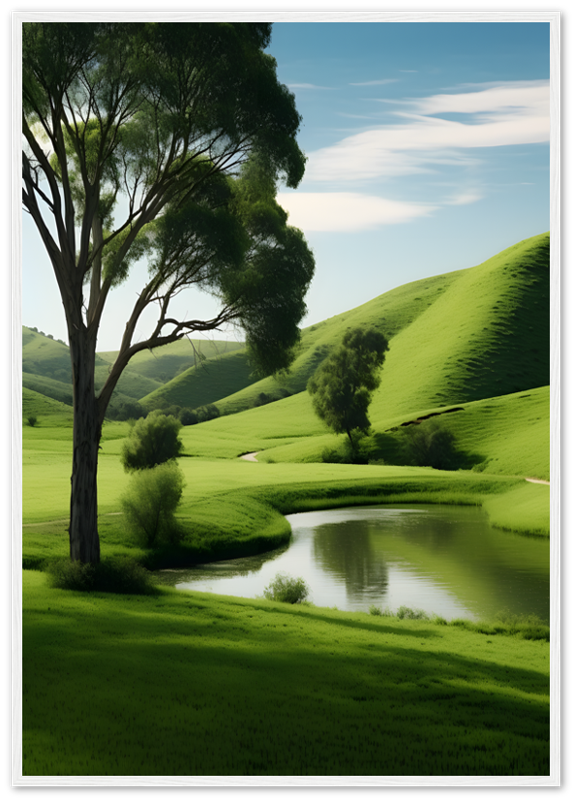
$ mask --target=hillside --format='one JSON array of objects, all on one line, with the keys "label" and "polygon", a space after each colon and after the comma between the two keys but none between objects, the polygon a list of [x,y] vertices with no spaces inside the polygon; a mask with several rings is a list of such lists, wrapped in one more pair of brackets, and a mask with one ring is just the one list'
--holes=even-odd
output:
[{"label": "hillside", "polygon": [[217,386],[210,373],[187,375],[186,381],[165,384],[157,394],[144,398],[144,404],[189,405],[196,394],[209,396],[223,414],[236,413],[260,404],[261,395],[271,399],[304,391],[308,380],[322,361],[339,344],[347,328],[372,326],[384,332],[391,344],[383,372],[383,382],[373,404],[373,416],[406,413],[410,409],[440,406],[507,394],[549,384],[549,234],[542,234],[514,245],[478,266],[405,284],[378,297],[361,306],[303,330],[297,355],[289,373],[251,383],[247,370],[242,374],[246,384],[233,393],[216,397]]},{"label": "hillside", "polygon": [[[266,450],[264,457],[284,461],[320,461],[324,447],[338,447],[342,439],[332,436],[316,417],[305,389],[309,376],[340,341],[347,328],[373,326],[387,334],[391,345],[369,413],[375,436],[369,441],[370,457],[398,463],[395,427],[452,406],[464,406],[466,414],[441,415],[441,424],[453,432],[468,457],[461,467],[548,477],[548,445],[549,383],[549,234],[542,234],[519,243],[475,267],[405,284],[357,308],[304,330],[295,362],[287,375],[255,382],[251,376],[246,352],[241,343],[181,341],[155,352],[138,354],[126,371],[115,398],[139,399],[148,409],[173,405],[193,407],[215,402],[225,417],[184,430],[187,449],[191,454],[231,456],[254,450]],[[24,386],[64,401],[71,387],[61,380],[68,347],[24,328],[23,338]],[[103,381],[115,353],[98,353],[98,381]],[[277,403],[265,402],[283,396]]]},{"label": "hillside", "polygon": [[[209,364],[211,359],[217,360],[222,356],[238,351],[244,347],[243,343],[201,339],[195,340],[184,339],[154,351],[145,351],[137,354],[130,362],[124,371],[112,396],[112,405],[129,404],[162,389],[165,383],[177,378],[178,374],[194,368],[197,364]],[[23,386],[47,397],[71,405],[72,399],[71,365],[68,345],[33,329],[23,326],[22,333],[22,352]],[[118,351],[106,351],[96,355],[95,381],[96,391],[103,387]],[[221,377],[216,382],[215,399],[235,391],[239,385]],[[204,369],[205,374],[209,374],[209,369]]]},{"label": "hillside", "polygon": [[246,350],[242,348],[203,360],[183,372],[168,383],[163,385],[141,398],[141,404],[148,410],[176,405],[183,407],[195,408],[212,403],[236,392],[246,386],[255,383],[256,379],[252,377]]}]

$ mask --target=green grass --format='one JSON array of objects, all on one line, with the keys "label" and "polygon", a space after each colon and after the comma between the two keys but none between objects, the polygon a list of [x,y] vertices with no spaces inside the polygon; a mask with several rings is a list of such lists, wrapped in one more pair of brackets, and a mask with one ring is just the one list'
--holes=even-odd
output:
[{"label": "green grass", "polygon": [[510,531],[524,532],[524,520],[528,520],[528,531],[535,534],[550,536],[549,508],[550,502],[550,486],[529,483],[518,486],[504,496],[493,496],[486,499],[483,503],[483,507],[497,527]]},{"label": "green grass", "polygon": [[41,393],[22,387],[22,417],[25,425],[29,416],[33,415],[37,417],[36,427],[45,427],[53,428],[64,427],[71,428],[73,423],[73,414],[71,406],[53,399]]},{"label": "green grass", "polygon": [[246,351],[241,349],[214,356],[189,368],[165,385],[163,385],[141,398],[142,405],[149,409],[162,408],[172,405],[178,405],[182,407],[195,408],[212,403],[235,392],[239,389],[256,381],[251,375],[252,370],[248,362]]},{"label": "green grass", "polygon": [[[25,775],[547,775],[549,767],[548,630],[534,624],[406,619],[218,597],[159,588],[155,597],[85,594],[47,588],[46,575],[32,570],[67,556],[72,408],[28,388],[23,389],[23,528],[24,771]],[[127,538],[120,510],[120,497],[130,481],[118,461],[128,422],[104,424],[98,483],[100,537],[104,559],[128,556],[148,567],[176,566],[263,552],[287,543],[287,513],[352,505],[422,503],[481,505],[498,529],[549,536],[549,487],[525,482],[522,477],[549,477],[547,234],[521,243],[477,267],[409,284],[306,330],[290,374],[250,385],[216,402],[228,416],[182,429],[186,457],[178,459],[187,483],[177,516],[184,533],[181,545],[145,552]],[[307,379],[349,327],[374,324],[391,338],[391,349],[372,408],[371,456],[388,463],[360,466],[320,463],[322,449],[342,444],[314,415],[305,387]],[[139,353],[125,377],[125,393],[163,384],[161,402],[191,405],[190,397],[213,397],[248,379],[240,345],[209,343],[202,347],[209,369],[189,370],[195,350],[184,340],[156,353]],[[454,434],[468,469],[447,472],[389,464],[396,455],[401,425],[431,413]],[[24,328],[24,359],[38,388],[59,390],[70,358],[66,347]],[[396,554],[440,571],[436,553],[402,541]],[[260,392],[275,393],[281,387],[296,395],[245,412]],[[469,597],[481,589],[476,575],[462,575],[454,552],[451,566],[465,583]],[[98,370],[104,375],[114,354],[98,355]],[[242,462],[237,455],[258,450],[260,463]],[[523,562],[536,558],[536,548],[524,548]],[[31,413],[39,418],[35,428],[25,423]],[[455,404],[465,410],[442,415]]]},{"label": "green grass", "polygon": [[549,643],[519,638],[503,625],[477,627],[380,617],[255,600],[232,599],[162,588],[158,597],[86,594],[47,588],[45,574],[27,571],[23,576],[23,775],[69,775],[375,775],[547,775],[549,771]]}]

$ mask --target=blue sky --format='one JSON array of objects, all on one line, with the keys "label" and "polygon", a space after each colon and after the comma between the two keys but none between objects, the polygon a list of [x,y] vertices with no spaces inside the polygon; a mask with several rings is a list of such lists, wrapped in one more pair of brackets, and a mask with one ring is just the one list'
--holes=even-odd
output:
[{"label": "blue sky", "polygon": [[[316,275],[307,298],[308,315],[303,324],[310,325],[356,306],[396,286],[431,275],[474,266],[516,242],[549,229],[549,27],[548,23],[276,22],[269,51],[277,58],[279,79],[293,90],[303,121],[298,142],[308,157],[306,175],[297,191],[282,189],[278,199],[290,213],[290,222],[303,230],[316,257]],[[52,272],[30,220],[24,218],[22,322],[66,340],[64,316]],[[125,322],[126,304],[132,305],[141,279],[136,272],[131,280],[111,296],[99,338],[99,350],[117,349]],[[197,316],[214,312],[212,300],[196,293],[179,300],[181,310]]]}]

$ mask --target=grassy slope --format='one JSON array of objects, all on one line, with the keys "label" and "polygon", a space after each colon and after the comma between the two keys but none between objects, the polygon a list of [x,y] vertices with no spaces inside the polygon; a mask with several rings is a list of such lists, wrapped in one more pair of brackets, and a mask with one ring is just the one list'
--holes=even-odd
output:
[{"label": "grassy slope", "polygon": [[25,775],[542,775],[549,772],[549,655],[547,642],[521,640],[485,626],[483,635],[454,625],[399,620],[306,607],[288,607],[262,600],[242,600],[164,589],[155,597],[87,595],[48,589],[43,574],[28,571],[24,574],[23,769]]},{"label": "grassy slope", "polygon": [[400,413],[504,395],[549,384],[549,236],[544,234],[524,241],[504,251],[477,267],[457,273],[459,277],[429,309],[393,339],[383,371],[381,385],[373,400],[372,421]]},{"label": "grassy slope", "polygon": [[[271,377],[253,384],[244,353],[236,353],[239,343],[194,343],[207,358],[220,353],[207,370],[193,368],[172,380],[175,373],[190,363],[195,351],[187,340],[152,353],[142,353],[134,358],[118,391],[135,398],[146,389],[144,403],[151,408],[160,405],[198,405],[215,401],[224,415],[250,407],[260,393],[275,394],[280,387],[294,393],[303,391],[311,374],[342,337],[348,327],[373,325],[384,331],[391,341],[380,388],[373,400],[371,417],[376,429],[394,417],[420,410],[503,395],[549,384],[549,322],[548,233],[514,245],[479,266],[404,285],[357,308],[304,330],[299,354],[289,374],[278,381]],[[33,353],[25,361],[31,371],[39,372],[39,351],[48,354],[54,348],[67,352],[65,347],[29,331],[24,349]],[[114,353],[101,353],[97,377],[103,378]],[[55,378],[54,372],[43,366],[43,374]],[[236,387],[251,384],[235,392]]]},{"label": "grassy slope", "polygon": [[[476,267],[405,284],[363,305],[304,330],[298,354],[288,375],[258,381],[217,402],[223,414],[230,414],[251,407],[259,393],[275,394],[280,387],[294,393],[303,391],[309,378],[324,358],[340,341],[348,328],[374,326],[384,332],[391,342],[381,387],[374,400],[373,415],[408,412],[413,409],[439,406],[501,395],[549,384],[549,234],[542,234],[516,244]],[[165,404],[174,402],[180,386],[166,386],[162,394]]]},{"label": "grassy slope", "polygon": [[[196,362],[199,354],[208,358],[230,353],[243,347],[243,343],[222,341],[196,340],[190,341],[186,339],[152,352],[147,351],[137,354],[130,362],[122,374],[113,397],[115,401],[138,400],[160,388],[175,377],[177,373],[187,369]],[[71,370],[69,348],[65,345],[33,331],[26,327],[22,328],[22,352],[23,386],[70,405],[72,401]],[[95,375],[96,391],[101,388],[117,355],[117,350],[97,354]],[[237,385],[224,382],[221,387],[225,394],[235,391]],[[215,400],[221,396],[217,388]]]},{"label": "grassy slope", "polygon": [[141,402],[147,409],[162,408],[172,405],[178,405],[182,407],[195,408],[212,403],[235,392],[240,388],[257,381],[252,376],[245,349],[241,349],[214,356],[188,369],[165,385],[161,386],[154,391],[141,398]]}]

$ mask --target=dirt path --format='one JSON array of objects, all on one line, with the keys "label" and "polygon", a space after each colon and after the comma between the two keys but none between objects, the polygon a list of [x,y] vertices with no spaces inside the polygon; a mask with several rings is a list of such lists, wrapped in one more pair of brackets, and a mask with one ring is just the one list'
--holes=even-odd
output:
[{"label": "dirt path", "polygon": [[248,453],[241,456],[240,455],[240,459],[253,462],[257,462],[256,455],[257,457],[258,451],[250,453]]},{"label": "dirt path", "polygon": [[526,477],[525,480],[529,482],[547,485],[550,485],[550,482],[545,480],[533,478],[530,478]]}]

